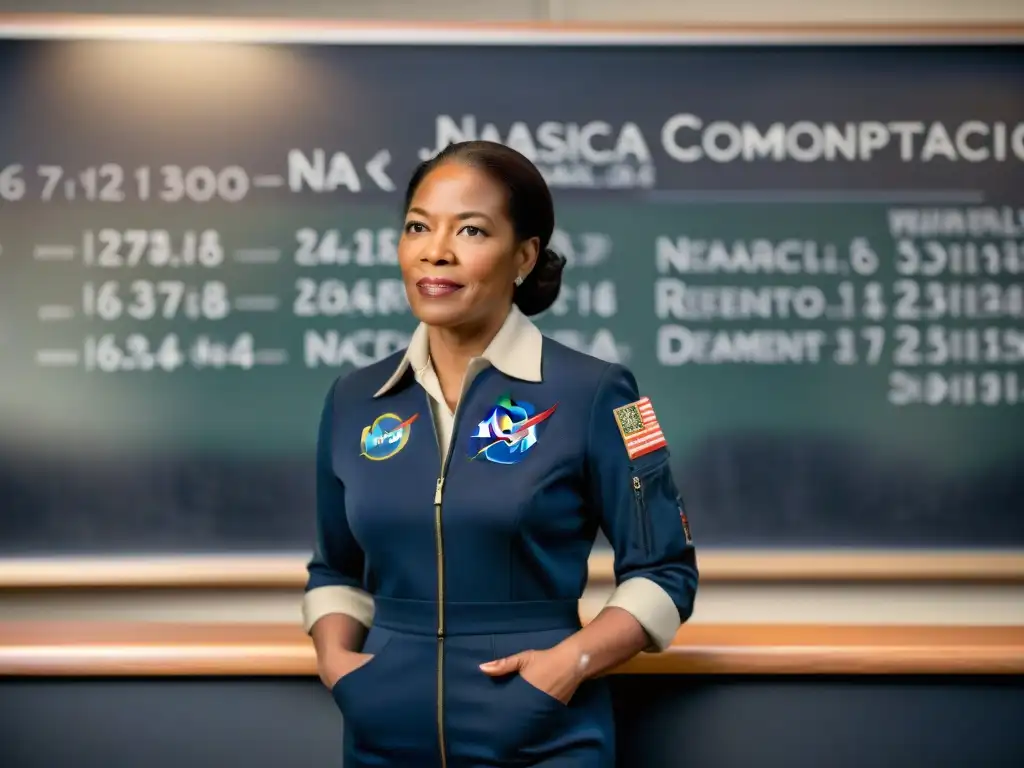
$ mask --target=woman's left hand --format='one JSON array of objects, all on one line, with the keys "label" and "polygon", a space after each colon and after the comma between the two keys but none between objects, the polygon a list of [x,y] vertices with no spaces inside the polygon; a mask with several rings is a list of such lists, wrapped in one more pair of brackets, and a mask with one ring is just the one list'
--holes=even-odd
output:
[{"label": "woman's left hand", "polygon": [[560,646],[544,650],[529,650],[479,665],[481,670],[493,677],[499,677],[517,673],[528,683],[567,705],[583,679],[583,674],[576,654]]}]

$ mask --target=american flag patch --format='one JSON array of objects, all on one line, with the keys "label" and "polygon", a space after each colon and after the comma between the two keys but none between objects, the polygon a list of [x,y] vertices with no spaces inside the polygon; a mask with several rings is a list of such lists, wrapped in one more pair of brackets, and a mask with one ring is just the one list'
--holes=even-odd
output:
[{"label": "american flag patch", "polygon": [[633,403],[614,409],[615,419],[629,456],[631,460],[667,446],[665,438],[649,398],[645,397]]}]

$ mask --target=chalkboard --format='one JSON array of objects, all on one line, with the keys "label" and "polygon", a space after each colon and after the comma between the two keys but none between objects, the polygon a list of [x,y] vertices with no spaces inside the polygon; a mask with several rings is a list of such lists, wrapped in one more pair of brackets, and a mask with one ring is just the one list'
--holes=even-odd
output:
[{"label": "chalkboard", "polygon": [[333,377],[404,347],[413,328],[394,259],[404,183],[418,159],[461,138],[496,138],[522,150],[540,164],[556,195],[559,231],[553,245],[569,259],[563,296],[537,323],[553,338],[631,367],[658,409],[698,540],[705,546],[1024,547],[1024,56],[1020,46],[571,46],[321,45],[5,39],[0,51],[0,554],[202,553],[309,549],[313,522],[312,459],[319,406]]}]

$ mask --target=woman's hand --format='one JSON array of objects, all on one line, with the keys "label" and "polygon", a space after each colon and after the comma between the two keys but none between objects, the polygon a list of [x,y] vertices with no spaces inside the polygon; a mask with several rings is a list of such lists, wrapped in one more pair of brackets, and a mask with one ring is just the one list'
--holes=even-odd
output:
[{"label": "woman's hand", "polygon": [[584,668],[578,655],[567,647],[560,645],[546,650],[528,650],[480,665],[481,670],[490,676],[497,677],[517,673],[528,683],[567,705],[584,678]]},{"label": "woman's hand", "polygon": [[321,681],[330,690],[342,678],[370,661],[373,655],[339,649],[329,654],[324,655],[318,664],[318,671]]}]

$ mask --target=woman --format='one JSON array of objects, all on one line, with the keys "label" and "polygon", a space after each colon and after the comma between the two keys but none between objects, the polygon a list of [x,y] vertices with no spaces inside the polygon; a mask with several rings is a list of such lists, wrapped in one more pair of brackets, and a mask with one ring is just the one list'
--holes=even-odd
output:
[{"label": "woman", "polygon": [[[345,767],[567,766],[593,768],[614,764],[614,730],[609,693],[601,674],[645,650],[663,650],[691,613],[699,576],[682,502],[669,470],[668,452],[649,401],[640,397],[631,372],[545,339],[528,318],[550,307],[558,293],[564,260],[546,248],[554,227],[553,199],[540,173],[524,156],[498,143],[456,143],[417,169],[408,186],[398,258],[412,311],[420,321],[407,350],[335,381],[324,403],[318,438],[317,501],[318,540],[303,601],[304,624],[314,641],[321,680],[329,687],[345,719]],[[618,588],[598,616],[581,629],[577,604],[587,581],[587,559],[599,526],[614,547]]]}]

